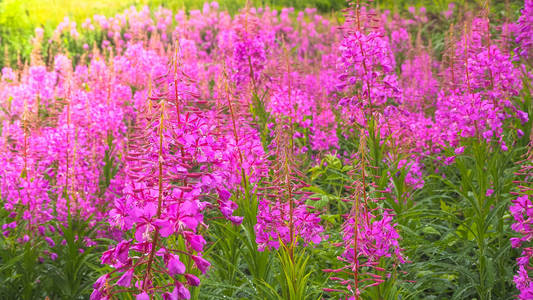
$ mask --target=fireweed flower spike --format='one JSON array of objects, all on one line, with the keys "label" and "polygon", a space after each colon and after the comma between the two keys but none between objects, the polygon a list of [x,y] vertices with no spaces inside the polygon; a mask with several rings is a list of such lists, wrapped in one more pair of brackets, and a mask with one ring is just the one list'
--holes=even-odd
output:
[{"label": "fireweed flower spike", "polygon": [[[339,269],[326,269],[325,272],[334,273],[332,279],[347,287],[350,299],[359,299],[363,290],[369,287],[378,285],[385,281],[391,274],[380,266],[380,262],[385,258],[393,259],[393,264],[405,263],[399,244],[400,237],[395,227],[390,211],[376,206],[378,199],[372,199],[366,187],[370,184],[366,171],[367,166],[365,150],[365,138],[362,134],[360,149],[361,160],[357,165],[358,172],[356,181],[352,183],[353,194],[351,200],[353,204],[342,227],[342,234],[344,250],[338,259],[347,264]],[[334,289],[327,292],[343,292],[339,289]]]},{"label": "fireweed flower spike", "polygon": [[[340,108],[350,113],[349,120],[359,126],[359,151],[356,178],[350,188],[353,189],[352,206],[342,227],[344,249],[338,259],[347,264],[339,269],[327,269],[326,272],[336,273],[333,279],[346,286],[349,299],[359,299],[366,288],[379,285],[387,279],[387,271],[378,266],[385,258],[392,258],[392,264],[405,262],[402,256],[399,245],[399,235],[395,228],[391,212],[382,208],[367,189],[373,184],[367,170],[369,168],[366,157],[366,141],[372,130],[377,130],[374,124],[376,120],[380,126],[384,136],[392,135],[394,124],[388,120],[398,108],[386,103],[391,101],[398,105],[402,104],[402,93],[394,71],[395,63],[389,42],[380,32],[368,25],[372,19],[372,14],[361,8],[361,4],[357,0],[347,12],[348,26],[340,48],[341,56],[338,60],[337,67],[341,73],[339,79],[341,83],[338,87],[346,93],[339,103]],[[343,292],[339,289],[333,289],[329,292]]]},{"label": "fireweed flower spike", "polygon": [[516,43],[520,46],[516,49],[520,56],[524,58],[530,62],[530,64],[533,59],[533,0],[524,0],[524,7],[521,11],[521,15],[517,22],[518,30],[516,38]]},{"label": "fireweed flower spike", "polygon": [[345,111],[352,111],[359,112],[368,110],[372,112],[374,108],[384,105],[389,97],[399,102],[401,94],[394,71],[395,65],[394,57],[388,42],[380,32],[372,31],[368,24],[365,28],[365,23],[371,21],[372,13],[364,13],[358,0],[356,3],[352,3],[353,9],[348,11],[347,17],[350,21],[345,26],[345,36],[340,45],[340,56],[337,63],[337,68],[340,72],[338,89],[348,89],[351,93],[340,101],[338,105],[350,107]]},{"label": "fireweed flower spike", "polygon": [[510,239],[512,248],[517,248],[522,247],[522,251],[521,256],[517,258],[518,272],[514,277],[514,281],[519,292],[518,299],[531,299],[533,296],[533,280],[531,270],[531,265],[533,258],[533,247],[530,246],[533,239],[533,204],[532,200],[533,184],[533,143],[530,143],[528,152],[521,163],[521,167],[517,174],[521,181],[517,181],[519,190],[510,207],[510,212],[515,222],[510,227],[515,231],[521,235]]},{"label": "fireweed flower spike", "polygon": [[308,195],[301,189],[308,186],[302,178],[302,174],[297,170],[291,135],[292,134],[291,125],[283,122],[279,122],[276,129],[274,142],[276,162],[270,167],[274,171],[272,180],[258,195],[260,196],[257,222],[255,226],[256,238],[260,251],[267,248],[280,248],[280,242],[292,248],[296,246],[300,237],[306,244],[311,243],[319,244],[323,238],[322,234],[324,230],[320,223],[318,212],[314,211],[305,204]]},{"label": "fireweed flower spike", "polygon": [[[195,273],[206,273],[209,263],[200,256],[206,243],[199,231],[204,225],[202,212],[207,204],[199,199],[202,190],[194,186],[195,181],[205,174],[187,171],[198,163],[200,149],[196,149],[203,121],[194,113],[185,110],[186,102],[193,93],[185,93],[183,104],[178,102],[180,94],[170,94],[167,85],[177,82],[171,72],[154,80],[156,84],[150,95],[147,107],[137,115],[136,134],[130,138],[129,151],[126,158],[126,182],[122,198],[115,200],[115,207],[110,213],[115,223],[122,230],[132,232],[134,239],[124,240],[103,254],[102,263],[112,266],[115,270],[109,274],[105,285],[96,287],[93,293],[95,299],[123,291],[114,287],[119,286],[137,290],[138,298],[147,295],[162,294],[164,298],[177,296],[182,300],[190,297],[189,286],[198,284],[197,280],[190,280]],[[159,276],[168,277],[174,282],[170,285],[156,286],[154,282],[160,282]],[[170,240],[171,236],[177,238],[180,242]],[[181,110],[177,108],[178,103],[182,105]]]},{"label": "fireweed flower spike", "polygon": [[322,240],[323,227],[321,226],[317,211],[313,212],[306,204],[307,195],[302,189],[307,186],[302,175],[298,170],[298,163],[296,159],[295,130],[296,107],[293,86],[294,84],[292,77],[291,66],[288,52],[285,48],[285,76],[279,80],[287,87],[279,96],[287,99],[278,101],[286,103],[286,118],[282,114],[276,121],[276,127],[273,133],[274,140],[270,147],[273,152],[273,157],[276,162],[271,165],[271,180],[260,195],[258,215],[255,227],[256,235],[259,250],[272,247],[278,249],[281,243],[289,251],[289,257],[293,260],[294,248],[298,243],[298,239],[302,238],[305,244],[312,242],[316,244]]},{"label": "fireweed flower spike", "polygon": [[247,6],[244,10],[244,15],[238,15],[235,21],[235,26],[232,32],[233,54],[231,62],[232,69],[231,80],[236,83],[237,88],[241,88],[246,83],[250,83],[252,91],[256,92],[260,83],[261,74],[265,66],[267,60],[266,56],[264,39],[259,34],[259,20],[255,14]]}]

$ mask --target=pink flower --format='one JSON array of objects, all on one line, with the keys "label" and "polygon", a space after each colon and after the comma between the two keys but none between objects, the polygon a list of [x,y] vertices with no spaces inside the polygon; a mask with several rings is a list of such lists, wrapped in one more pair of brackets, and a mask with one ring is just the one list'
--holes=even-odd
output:
[{"label": "pink flower", "polygon": [[136,300],[150,300],[150,296],[145,292],[143,292],[137,295],[136,296]]},{"label": "pink flower", "polygon": [[191,295],[190,296],[190,291],[182,284],[179,282],[177,282],[177,285],[178,299],[190,299]]},{"label": "pink flower", "polygon": [[193,234],[189,232],[184,232],[185,237],[190,246],[196,251],[201,252],[203,249],[203,247],[206,243],[205,239],[200,235]]},{"label": "pink flower", "polygon": [[99,290],[100,289],[106,285],[106,282],[109,277],[109,275],[107,274],[103,274],[105,275],[100,276],[93,285],[93,287],[95,290]]},{"label": "pink flower", "polygon": [[205,273],[211,264],[206,260],[201,257],[196,255],[192,255],[191,257],[197,266],[200,271],[204,274],[206,274]]},{"label": "pink flower", "polygon": [[184,264],[179,260],[179,256],[170,253],[170,257],[167,264],[167,267],[171,276],[173,276],[177,274],[182,274],[185,272],[186,268]]},{"label": "pink flower", "polygon": [[55,242],[49,237],[46,237],[44,238],[45,240],[51,248],[55,246]]},{"label": "pink flower", "polygon": [[117,282],[117,285],[125,287],[130,287],[132,278],[133,277],[134,269],[129,269],[123,274]]},{"label": "pink flower", "polygon": [[194,275],[192,274],[185,274],[185,278],[186,278],[188,284],[192,286],[199,286],[200,284],[200,279]]}]

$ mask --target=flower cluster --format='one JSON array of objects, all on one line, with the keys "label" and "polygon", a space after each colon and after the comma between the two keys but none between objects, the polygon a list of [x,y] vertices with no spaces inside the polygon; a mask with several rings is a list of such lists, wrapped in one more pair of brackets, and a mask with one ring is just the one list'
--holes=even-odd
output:
[{"label": "flower cluster", "polygon": [[533,47],[533,1],[529,0],[524,0],[524,7],[521,11],[521,15],[517,22],[518,27],[516,39],[516,43],[519,45],[518,49],[519,55],[527,59],[531,59],[533,55],[532,51]]},{"label": "flower cluster", "polygon": [[531,197],[533,176],[533,171],[532,156],[533,152],[530,143],[528,152],[518,173],[520,179],[518,187],[519,189],[516,199],[512,200],[512,204],[510,207],[510,212],[515,222],[510,227],[521,236],[509,239],[513,248],[523,247],[521,256],[516,259],[519,269],[518,274],[514,276],[514,281],[520,293],[518,298],[523,299],[530,299],[533,295],[533,280],[531,276],[533,252],[533,247],[530,246],[533,239],[533,205]]},{"label": "flower cluster", "polygon": [[280,242],[286,245],[297,245],[300,238],[306,243],[320,243],[323,238],[322,234],[324,230],[320,222],[319,213],[307,204],[309,193],[303,190],[307,185],[297,167],[292,134],[294,124],[280,120],[276,129],[276,138],[272,146],[276,147],[274,152],[277,162],[271,166],[274,173],[272,179],[259,195],[263,198],[259,199],[257,222],[255,226],[256,240],[260,252],[266,248],[279,248]]}]

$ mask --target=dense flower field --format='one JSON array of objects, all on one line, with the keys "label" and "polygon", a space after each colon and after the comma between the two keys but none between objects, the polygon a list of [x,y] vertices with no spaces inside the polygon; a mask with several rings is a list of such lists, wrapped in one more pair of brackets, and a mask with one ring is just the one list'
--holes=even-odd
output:
[{"label": "dense flower field", "polygon": [[[371,3],[352,1],[341,20],[309,10],[246,7],[233,16],[220,9],[216,2],[205,4],[202,11],[178,12],[131,8],[111,18],[97,15],[79,25],[67,18],[49,35],[37,27],[33,41],[31,61],[2,69],[0,81],[0,224],[0,299],[437,299],[533,299],[533,154],[532,133],[533,1],[526,0],[520,12],[492,13],[487,3],[474,9],[452,5],[440,14],[427,13],[423,6],[399,13],[377,10]],[[432,47],[429,36],[442,34],[442,47]]]}]

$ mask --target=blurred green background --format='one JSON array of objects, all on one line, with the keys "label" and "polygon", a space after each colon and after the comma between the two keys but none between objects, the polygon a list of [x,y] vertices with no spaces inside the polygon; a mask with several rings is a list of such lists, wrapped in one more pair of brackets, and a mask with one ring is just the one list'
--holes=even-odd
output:
[{"label": "blurred green background", "polygon": [[[0,53],[8,53],[9,59],[13,63],[19,55],[23,62],[28,58],[31,51],[31,38],[34,34],[36,27],[42,27],[49,33],[67,16],[79,25],[88,17],[98,14],[112,16],[131,6],[141,7],[147,4],[151,9],[162,5],[175,11],[181,9],[187,10],[201,9],[205,1],[201,0],[45,0],[0,0]],[[340,16],[340,10],[346,6],[346,0],[219,0],[218,2],[221,8],[233,14],[245,5],[247,1],[254,6],[269,6],[274,8],[293,7],[300,9],[307,7],[315,7],[322,13],[336,12]],[[471,6],[481,6],[485,0],[375,0],[372,5],[397,12],[405,11],[408,6],[425,6],[429,14],[436,14],[447,9],[450,2],[454,2],[460,7],[466,5]],[[492,13],[499,14],[510,9],[512,15],[517,15],[523,4],[523,0],[491,0]],[[0,62],[0,68],[4,63],[5,59]],[[507,3],[510,8],[504,9]]]}]

